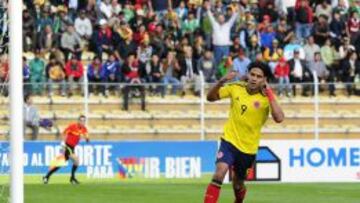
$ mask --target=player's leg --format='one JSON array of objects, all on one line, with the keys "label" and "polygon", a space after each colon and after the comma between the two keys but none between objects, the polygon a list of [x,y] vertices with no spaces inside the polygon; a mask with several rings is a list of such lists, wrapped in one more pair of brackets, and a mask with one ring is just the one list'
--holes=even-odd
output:
[{"label": "player's leg", "polygon": [[220,162],[216,164],[216,170],[214,174],[211,182],[208,186],[206,192],[204,200],[204,203],[216,203],[219,197],[222,184],[225,176],[229,168],[228,164]]},{"label": "player's leg", "polygon": [[231,144],[223,140],[221,142],[220,148],[217,155],[216,168],[216,170],[212,178],[211,182],[208,186],[206,192],[204,200],[204,203],[216,203],[219,197],[220,192],[223,181],[225,176],[228,171],[230,166],[232,166],[233,162],[234,162],[234,158],[233,154],[234,148]]},{"label": "player's leg", "polygon": [[71,175],[70,182],[73,184],[79,184],[79,182],[75,177],[75,173],[77,169],[79,164],[79,160],[77,156],[73,153],[70,156],[70,158],[73,162],[72,170],[71,171]]},{"label": "player's leg", "polygon": [[[44,184],[48,184],[50,178],[52,174],[59,170],[62,167],[57,166],[56,167],[52,167],[48,172],[43,178],[43,182]],[[67,146],[65,146],[65,151],[64,155],[65,157],[65,161],[67,161],[70,157],[71,152],[72,154],[72,149]]]},{"label": "player's leg", "polygon": [[238,177],[237,173],[234,173],[232,181],[232,184],[235,197],[235,203],[243,203],[244,197],[245,199],[246,191],[247,191],[246,187],[242,178]]},{"label": "player's leg", "polygon": [[233,183],[233,189],[235,196],[235,203],[243,203],[247,190],[244,183],[248,174],[248,172],[253,165],[253,164],[255,160],[255,155],[246,154],[238,150],[237,154],[236,155],[234,166]]}]

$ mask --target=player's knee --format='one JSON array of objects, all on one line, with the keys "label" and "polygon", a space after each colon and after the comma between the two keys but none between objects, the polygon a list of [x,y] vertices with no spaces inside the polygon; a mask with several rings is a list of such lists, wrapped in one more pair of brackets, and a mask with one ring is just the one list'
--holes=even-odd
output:
[{"label": "player's knee", "polygon": [[239,181],[234,181],[233,184],[233,188],[234,190],[238,190],[242,191],[242,190],[246,189],[246,187],[243,180]]}]

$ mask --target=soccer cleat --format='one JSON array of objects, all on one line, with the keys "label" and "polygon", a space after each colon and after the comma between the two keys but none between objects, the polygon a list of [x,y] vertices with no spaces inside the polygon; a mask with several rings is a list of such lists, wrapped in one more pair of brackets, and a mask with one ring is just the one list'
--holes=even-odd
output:
[{"label": "soccer cleat", "polygon": [[70,183],[74,185],[79,184],[81,183],[77,180],[77,179],[73,177],[73,178],[70,179]]},{"label": "soccer cleat", "polygon": [[48,184],[49,180],[49,178],[45,176],[43,176],[42,179],[44,184]]}]

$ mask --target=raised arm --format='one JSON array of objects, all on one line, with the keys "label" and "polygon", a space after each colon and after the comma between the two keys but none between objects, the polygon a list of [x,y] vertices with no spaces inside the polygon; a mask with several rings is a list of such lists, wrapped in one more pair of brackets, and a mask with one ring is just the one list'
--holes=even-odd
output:
[{"label": "raised arm", "polygon": [[283,121],[285,117],[282,109],[278,103],[277,102],[271,88],[270,87],[266,81],[264,91],[267,96],[268,97],[271,110],[271,114],[273,119],[276,123],[280,123]]},{"label": "raised arm", "polygon": [[207,95],[207,99],[209,102],[213,102],[219,100],[220,100],[219,90],[226,82],[230,81],[236,77],[236,72],[232,71],[227,74],[227,75],[222,78],[212,87],[210,89]]}]

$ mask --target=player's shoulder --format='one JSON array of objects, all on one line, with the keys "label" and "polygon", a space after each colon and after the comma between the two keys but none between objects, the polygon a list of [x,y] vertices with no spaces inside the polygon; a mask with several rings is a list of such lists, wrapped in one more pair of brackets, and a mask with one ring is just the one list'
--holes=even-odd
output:
[{"label": "player's shoulder", "polygon": [[246,88],[246,86],[247,82],[243,81],[234,81],[236,82],[231,82],[226,85],[230,87]]}]

